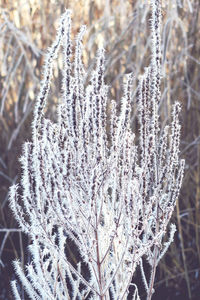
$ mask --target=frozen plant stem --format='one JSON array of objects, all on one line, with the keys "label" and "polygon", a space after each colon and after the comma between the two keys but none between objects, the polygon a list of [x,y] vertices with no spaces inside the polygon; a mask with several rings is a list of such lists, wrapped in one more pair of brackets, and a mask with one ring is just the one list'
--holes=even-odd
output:
[{"label": "frozen plant stem", "polygon": [[[120,114],[118,114],[115,101],[108,101],[107,93],[108,89],[104,82],[104,50],[100,49],[97,54],[96,67],[92,72],[89,84],[85,86],[85,72],[82,60],[82,41],[86,26],[82,26],[76,40],[74,57],[72,61],[71,22],[70,11],[67,10],[61,18],[57,36],[47,55],[44,70],[44,77],[36,103],[34,112],[32,140],[24,144],[23,153],[21,158],[22,176],[20,183],[10,188],[10,205],[21,229],[30,236],[32,242],[29,247],[33,261],[26,266],[26,276],[17,260],[14,264],[17,275],[30,299],[57,300],[76,299],[85,299],[118,300],[130,298],[139,300],[138,288],[131,282],[136,268],[140,264],[147,293],[147,299],[151,300],[157,264],[173,240],[175,226],[171,225],[169,242],[162,244],[181,186],[184,168],[184,160],[179,160],[180,127],[178,115],[180,111],[180,103],[174,103],[171,126],[167,126],[160,132],[158,108],[160,97],[160,23],[161,9],[159,0],[151,0],[152,12],[151,30],[152,36],[152,56],[151,63],[139,80],[137,97],[139,126],[139,143],[136,147],[130,123],[133,74],[128,74],[125,81]],[[61,46],[63,50],[63,72],[62,95],[58,108],[58,120],[54,123],[43,116],[53,72],[53,62],[56,58]],[[70,239],[75,246],[81,260],[75,265],[67,254]],[[149,285],[142,266],[142,259],[146,259],[152,269]],[[13,280],[12,286],[15,299],[21,299],[17,283]],[[134,293],[130,294],[130,285],[135,287]],[[106,113],[107,109],[111,111],[108,119]]]},{"label": "frozen plant stem", "polygon": [[158,252],[158,248],[156,246],[154,252],[154,257],[152,269],[150,280],[149,288],[147,298],[147,300],[151,300],[154,290],[153,285],[154,287],[154,283],[156,271],[156,264]]}]

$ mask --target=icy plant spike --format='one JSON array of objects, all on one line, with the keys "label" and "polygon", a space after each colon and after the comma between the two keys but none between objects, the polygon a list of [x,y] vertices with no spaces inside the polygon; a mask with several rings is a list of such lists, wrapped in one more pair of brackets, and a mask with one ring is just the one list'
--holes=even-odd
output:
[{"label": "icy plant spike", "polygon": [[[23,171],[20,184],[12,187],[10,193],[10,205],[21,229],[30,236],[32,242],[29,248],[33,261],[27,265],[24,273],[18,261],[14,263],[16,272],[30,299],[103,299],[126,299],[136,267],[140,264],[149,300],[152,295],[156,266],[172,241],[175,229],[172,224],[169,242],[162,246],[162,242],[178,196],[183,176],[184,161],[179,159],[180,126],[178,116],[181,106],[176,102],[173,109],[171,126],[167,126],[160,132],[158,105],[160,98],[160,1],[152,0],[152,19],[151,23],[152,39],[152,61],[139,81],[137,100],[138,104],[140,131],[139,145],[136,147],[130,124],[133,74],[127,74],[121,105],[121,111],[118,116],[115,101],[108,102],[107,91],[108,89],[104,82],[104,50],[100,49],[97,54],[96,67],[93,71],[88,86],[84,84],[85,72],[82,60],[82,43],[85,27],[81,28],[76,40],[74,55],[72,55],[71,28],[70,10],[61,17],[56,40],[48,51],[44,68],[44,77],[36,103],[34,114],[32,140],[24,144],[21,166]],[[44,111],[52,77],[53,61],[62,45],[63,51],[63,70],[62,97],[58,106],[58,119],[55,123],[45,118]],[[81,260],[78,264],[74,264],[67,255],[67,244],[71,239],[78,250]],[[149,284],[143,271],[142,264],[143,256],[147,259],[153,270]],[[16,280],[12,284],[15,299],[21,299]],[[139,299],[136,285],[132,299]],[[107,116],[107,108],[112,112]]]}]

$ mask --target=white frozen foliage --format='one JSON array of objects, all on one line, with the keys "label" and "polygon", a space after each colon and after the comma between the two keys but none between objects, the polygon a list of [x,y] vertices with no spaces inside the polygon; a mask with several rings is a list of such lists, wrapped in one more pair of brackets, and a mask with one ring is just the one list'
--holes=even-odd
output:
[{"label": "white frozen foliage", "polygon": [[[173,239],[175,226],[171,225],[169,242],[161,245],[178,196],[183,176],[184,161],[179,159],[180,126],[178,116],[181,105],[174,103],[171,126],[166,126],[161,132],[159,122],[158,108],[160,97],[160,59],[161,55],[160,44],[160,0],[152,0],[152,17],[151,22],[152,44],[152,57],[150,65],[139,80],[137,99],[140,130],[139,145],[135,147],[134,136],[130,124],[133,74],[127,75],[123,96],[121,102],[121,111],[118,115],[115,101],[107,102],[107,87],[104,82],[104,49],[98,51],[95,70],[91,74],[90,83],[85,87],[85,73],[82,61],[82,39],[86,27],[82,27],[76,39],[76,46],[73,56],[71,42],[71,25],[70,12],[66,11],[61,18],[56,40],[48,52],[44,69],[44,77],[35,107],[32,128],[32,141],[24,144],[21,162],[23,172],[20,184],[11,187],[10,202],[12,210],[21,228],[31,239],[30,247],[31,261],[23,272],[19,261],[14,262],[17,275],[30,299],[56,300],[77,299],[120,299],[127,299],[128,295],[135,299],[139,299],[137,287],[131,282],[137,266],[141,267],[141,272],[147,294],[147,299],[151,299],[156,268],[159,261],[166,251]],[[54,123],[44,117],[44,112],[52,76],[53,61],[57,56],[60,46],[63,50],[63,69],[62,98],[58,107],[58,120]],[[78,264],[74,264],[66,250],[71,240],[81,258]],[[151,276],[149,280],[145,276],[142,259],[148,260],[151,270]],[[15,299],[21,299],[17,282],[13,281],[12,286]],[[133,286],[134,292],[130,295],[130,286]]]}]

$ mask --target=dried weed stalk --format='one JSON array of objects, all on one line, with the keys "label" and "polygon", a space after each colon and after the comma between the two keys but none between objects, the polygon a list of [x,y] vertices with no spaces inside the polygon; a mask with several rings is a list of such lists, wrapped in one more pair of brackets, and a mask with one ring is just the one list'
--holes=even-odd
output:
[{"label": "dried weed stalk", "polygon": [[[130,124],[133,74],[127,75],[123,96],[121,100],[121,110],[118,116],[115,100],[108,103],[107,93],[108,89],[104,82],[104,49],[99,49],[95,66],[89,83],[86,88],[84,84],[86,75],[82,61],[82,40],[85,30],[83,25],[76,39],[74,58],[72,58],[70,10],[66,12],[61,18],[57,36],[46,57],[43,82],[36,102],[32,127],[32,141],[25,143],[21,160],[23,172],[20,184],[12,186],[10,193],[11,208],[22,230],[31,237],[32,242],[29,247],[32,257],[31,263],[27,265],[24,273],[18,261],[14,262],[16,271],[30,299],[127,299],[135,268],[140,265],[147,294],[147,299],[151,299],[156,269],[159,261],[165,253],[173,239],[175,226],[171,225],[169,242],[161,245],[180,190],[184,168],[184,160],[179,159],[180,127],[178,115],[180,110],[180,103],[175,103],[172,113],[172,123],[161,132],[159,122],[158,106],[160,99],[160,61],[161,57],[160,40],[160,25],[161,9],[159,0],[152,0],[152,18],[151,22],[152,44],[152,54],[151,63],[139,80],[137,97],[140,132],[139,146],[135,146],[134,136]],[[53,123],[43,116],[52,77],[53,62],[57,55],[61,44],[63,48],[63,66],[62,98],[58,108],[58,121]],[[66,255],[66,244],[73,239],[81,257],[81,261],[75,266]],[[149,283],[145,275],[142,262],[143,257],[147,260],[152,269]],[[12,285],[16,299],[20,299],[17,282],[13,280]],[[139,299],[136,285],[132,299]],[[107,108],[111,110],[109,123],[107,116]],[[83,268],[87,269],[86,276]]]}]

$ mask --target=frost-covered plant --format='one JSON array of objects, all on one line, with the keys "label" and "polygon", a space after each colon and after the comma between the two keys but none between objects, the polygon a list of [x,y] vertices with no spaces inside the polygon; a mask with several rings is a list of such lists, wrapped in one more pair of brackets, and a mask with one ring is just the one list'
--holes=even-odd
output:
[{"label": "frost-covered plant", "polygon": [[[162,242],[178,196],[183,176],[184,161],[179,159],[180,126],[178,116],[181,106],[175,102],[172,114],[172,123],[161,132],[159,122],[158,108],[160,97],[160,60],[161,56],[160,43],[160,0],[152,0],[152,18],[151,22],[152,42],[152,57],[150,65],[139,80],[137,96],[140,130],[139,146],[135,146],[134,136],[130,124],[133,74],[127,75],[123,96],[121,102],[121,110],[118,116],[115,101],[107,102],[107,87],[104,82],[104,49],[98,51],[96,67],[92,73],[90,82],[86,88],[84,83],[85,73],[82,61],[82,39],[86,27],[82,27],[77,37],[74,58],[72,60],[71,39],[71,22],[69,10],[62,16],[56,39],[48,53],[44,69],[44,77],[34,111],[32,141],[25,143],[21,160],[23,172],[20,184],[12,186],[10,193],[11,208],[21,228],[31,239],[30,251],[31,255],[31,263],[27,265],[24,273],[18,261],[14,263],[16,271],[30,299],[64,299],[126,299],[129,293],[132,280],[136,267],[140,265],[147,293],[147,299],[151,299],[156,267],[159,261],[166,251],[174,236],[175,226],[171,225],[170,241],[162,246]],[[52,76],[53,60],[56,58],[61,44],[63,48],[63,71],[62,96],[58,108],[58,120],[54,123],[44,117],[44,112]],[[66,247],[72,239],[82,260],[76,265],[68,258]],[[147,282],[142,265],[142,257],[148,261],[152,269],[150,281]],[[15,299],[21,299],[15,280],[12,284]],[[136,285],[132,299],[139,299]],[[109,118],[106,114],[110,110]],[[87,270],[86,276],[83,267]]]}]

